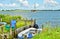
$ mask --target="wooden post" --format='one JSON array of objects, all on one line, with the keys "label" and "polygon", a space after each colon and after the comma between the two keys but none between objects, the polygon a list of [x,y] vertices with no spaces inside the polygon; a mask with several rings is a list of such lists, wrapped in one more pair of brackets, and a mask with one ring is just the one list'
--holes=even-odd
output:
[{"label": "wooden post", "polygon": [[25,20],[25,25],[27,25],[27,17]]},{"label": "wooden post", "polygon": [[[16,28],[17,30],[16,23],[15,26],[14,32],[15,36],[13,37],[17,38],[17,33]],[[17,22],[17,21],[16,20],[16,22]]]},{"label": "wooden post", "polygon": [[3,34],[4,33],[3,30],[3,26],[1,27],[2,33]]},{"label": "wooden post", "polygon": [[42,23],[42,30],[44,26]]},{"label": "wooden post", "polygon": [[2,39],[1,33],[0,35],[0,39]]},{"label": "wooden post", "polygon": [[31,17],[31,25],[33,20]]},{"label": "wooden post", "polygon": [[10,39],[13,39],[12,30],[12,28],[10,28]]},{"label": "wooden post", "polygon": [[36,24],[36,19],[34,19],[34,24]]},{"label": "wooden post", "polygon": [[31,27],[33,27],[34,23],[32,17],[31,20]]}]

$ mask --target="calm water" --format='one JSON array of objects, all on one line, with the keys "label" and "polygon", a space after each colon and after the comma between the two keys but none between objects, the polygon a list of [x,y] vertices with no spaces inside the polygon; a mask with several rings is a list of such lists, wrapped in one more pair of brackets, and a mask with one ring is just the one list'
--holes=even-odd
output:
[{"label": "calm water", "polygon": [[32,12],[25,13],[21,12],[17,12],[7,11],[0,11],[0,14],[5,14],[3,15],[7,14],[12,15],[17,15],[21,16],[25,18],[31,19],[32,18],[37,20],[37,24],[40,25],[42,24],[50,21],[52,25],[53,23],[53,25],[56,24],[60,24],[60,11],[44,11]]}]

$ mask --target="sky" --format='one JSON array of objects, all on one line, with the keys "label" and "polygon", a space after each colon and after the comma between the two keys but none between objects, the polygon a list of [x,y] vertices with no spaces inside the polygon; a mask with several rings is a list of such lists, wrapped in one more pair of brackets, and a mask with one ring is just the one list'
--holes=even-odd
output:
[{"label": "sky", "polygon": [[[12,10],[16,9],[29,10],[35,9],[39,10],[55,10],[60,9],[60,0],[0,0],[0,10],[4,10],[2,9],[7,10],[11,10],[12,8]],[[35,8],[34,7],[35,5]]]}]

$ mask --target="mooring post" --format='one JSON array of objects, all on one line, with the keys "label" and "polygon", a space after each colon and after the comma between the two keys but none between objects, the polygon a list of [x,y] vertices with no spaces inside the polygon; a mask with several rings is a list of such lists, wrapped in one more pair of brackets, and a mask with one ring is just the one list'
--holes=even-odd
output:
[{"label": "mooring post", "polygon": [[31,17],[31,27],[33,27],[34,23],[34,21]]},{"label": "mooring post", "polygon": [[44,26],[42,23],[42,30]]},{"label": "mooring post", "polygon": [[27,25],[27,18],[23,21],[25,21],[25,25]]},{"label": "mooring post", "polygon": [[31,17],[31,26],[32,24],[33,19]]},{"label": "mooring post", "polygon": [[34,24],[36,24],[36,19],[34,19]]}]

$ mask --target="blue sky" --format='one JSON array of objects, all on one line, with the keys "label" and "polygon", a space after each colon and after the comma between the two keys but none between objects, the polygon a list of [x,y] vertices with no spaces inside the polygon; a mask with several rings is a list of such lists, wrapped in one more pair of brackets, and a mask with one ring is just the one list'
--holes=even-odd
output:
[{"label": "blue sky", "polygon": [[[0,10],[4,9],[4,10],[8,9],[6,10],[10,9],[8,10],[13,9],[18,9],[29,10],[33,9],[42,10],[48,10],[53,9],[51,10],[60,9],[60,2],[59,4],[60,0],[0,0]],[[36,8],[34,8],[35,5]]]}]

